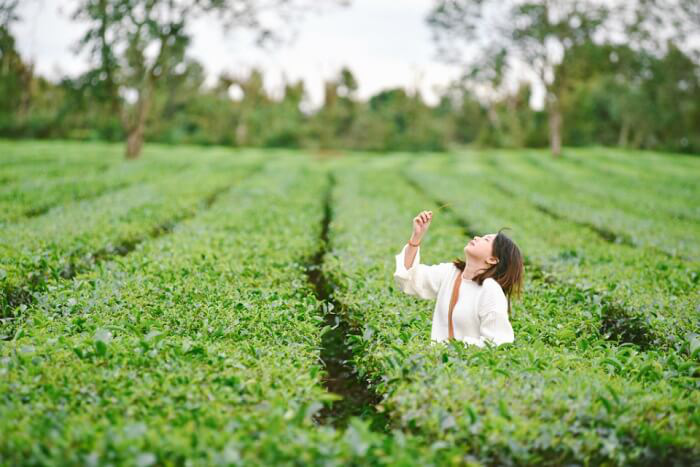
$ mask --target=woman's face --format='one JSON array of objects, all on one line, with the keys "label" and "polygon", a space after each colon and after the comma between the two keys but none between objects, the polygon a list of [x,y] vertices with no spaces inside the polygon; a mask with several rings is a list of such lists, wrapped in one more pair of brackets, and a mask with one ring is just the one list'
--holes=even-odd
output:
[{"label": "woman's face", "polygon": [[476,236],[472,238],[464,248],[465,256],[470,257],[478,261],[493,263],[495,259],[492,257],[493,253],[493,242],[497,234],[488,234],[483,236]]}]

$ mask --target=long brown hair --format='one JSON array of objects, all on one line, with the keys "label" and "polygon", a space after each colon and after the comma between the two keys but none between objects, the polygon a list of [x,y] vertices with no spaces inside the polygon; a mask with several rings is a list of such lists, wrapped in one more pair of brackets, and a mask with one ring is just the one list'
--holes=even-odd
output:
[{"label": "long brown hair", "polygon": [[[511,315],[511,300],[520,296],[522,291],[524,269],[522,256],[518,247],[509,237],[502,233],[503,228],[498,231],[492,245],[493,255],[499,259],[497,263],[473,277],[472,280],[481,286],[483,281],[489,277],[494,279],[502,288],[508,300],[508,314]],[[452,262],[459,270],[464,271],[466,264],[463,259],[456,259]]]}]

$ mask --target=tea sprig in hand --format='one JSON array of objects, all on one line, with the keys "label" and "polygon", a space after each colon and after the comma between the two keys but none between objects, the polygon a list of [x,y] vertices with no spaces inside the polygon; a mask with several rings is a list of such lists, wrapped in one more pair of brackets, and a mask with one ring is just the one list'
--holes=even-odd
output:
[{"label": "tea sprig in hand", "polygon": [[444,208],[448,206],[450,206],[451,203],[446,203],[442,205],[437,208],[436,212],[439,211]]}]

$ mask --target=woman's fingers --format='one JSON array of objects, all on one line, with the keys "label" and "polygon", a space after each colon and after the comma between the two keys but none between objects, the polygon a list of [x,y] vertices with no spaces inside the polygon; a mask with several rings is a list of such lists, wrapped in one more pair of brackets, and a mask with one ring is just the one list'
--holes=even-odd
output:
[{"label": "woman's fingers", "polygon": [[422,226],[427,223],[429,223],[432,219],[432,215],[433,215],[432,211],[422,211],[413,219],[414,223],[418,223],[421,227]]},{"label": "woman's fingers", "polygon": [[432,211],[423,211],[417,215],[414,219],[414,222],[418,222],[421,226],[422,225],[431,221],[432,219]]}]

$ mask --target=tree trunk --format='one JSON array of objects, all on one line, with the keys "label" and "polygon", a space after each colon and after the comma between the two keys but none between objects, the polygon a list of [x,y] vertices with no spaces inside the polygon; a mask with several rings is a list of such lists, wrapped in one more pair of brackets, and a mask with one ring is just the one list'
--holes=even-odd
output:
[{"label": "tree trunk", "polygon": [[552,96],[549,100],[548,113],[550,148],[554,157],[561,157],[561,136],[562,114],[556,97]]},{"label": "tree trunk", "polygon": [[520,121],[518,111],[518,96],[509,95],[506,99],[508,110],[508,125],[509,131],[507,133],[511,135],[510,146],[518,148],[523,148],[525,145],[525,132]]},{"label": "tree trunk", "polygon": [[19,107],[17,113],[18,120],[25,123],[30,113],[30,108],[33,92],[34,81],[33,78],[35,65],[31,63],[22,68],[19,75],[21,82],[21,89],[19,103]]},{"label": "tree trunk", "polygon": [[623,147],[627,147],[629,142],[629,134],[630,126],[627,119],[623,118],[622,124],[619,135],[618,142],[618,146]]},{"label": "tree trunk", "polygon": [[130,130],[127,138],[126,151],[125,155],[126,159],[135,159],[139,157],[142,148],[143,142],[143,130],[144,132],[143,124],[139,123],[139,124]]},{"label": "tree trunk", "polygon": [[139,157],[143,145],[145,128],[146,121],[150,107],[150,103],[151,97],[150,90],[147,90],[141,94],[137,103],[137,113],[134,124],[128,127],[126,150],[125,155],[126,159],[135,159]]}]

